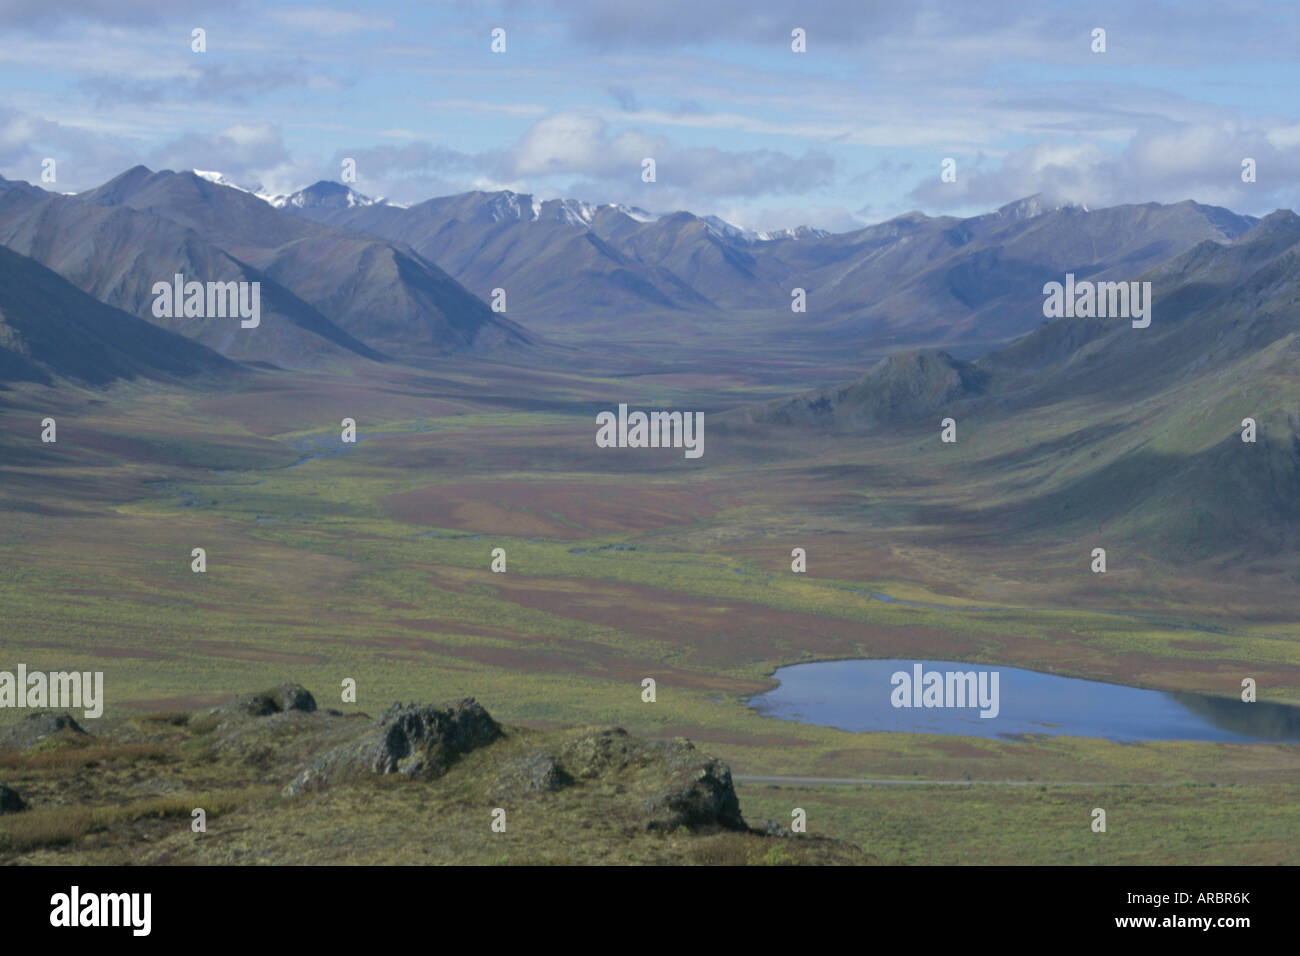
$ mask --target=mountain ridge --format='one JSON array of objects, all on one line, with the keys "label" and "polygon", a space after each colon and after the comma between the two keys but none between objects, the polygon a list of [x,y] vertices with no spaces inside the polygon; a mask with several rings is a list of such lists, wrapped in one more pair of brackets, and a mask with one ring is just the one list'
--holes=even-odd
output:
[{"label": "mountain ridge", "polygon": [[207,347],[100,302],[40,263],[0,245],[0,381],[24,381],[50,385],[57,376],[91,385],[105,385],[117,380],[143,378],[165,380],[233,373],[238,367]]},{"label": "mountain ridge", "polygon": [[231,255],[260,270],[303,299],[353,337],[379,352],[412,353],[424,348],[436,352],[480,351],[509,346],[528,347],[535,340],[522,326],[494,312],[433,263],[406,246],[311,221],[277,208],[250,192],[201,177],[193,172],[152,171],[138,165],[103,185],[76,197],[87,204],[132,208],[165,218],[191,229]]}]

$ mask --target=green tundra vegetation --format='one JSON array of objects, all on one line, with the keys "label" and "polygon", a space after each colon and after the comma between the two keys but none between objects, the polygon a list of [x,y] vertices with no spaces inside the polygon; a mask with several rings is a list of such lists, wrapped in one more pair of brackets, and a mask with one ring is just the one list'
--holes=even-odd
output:
[{"label": "green tundra vegetation", "polygon": [[[779,382],[731,366],[713,376],[591,372],[447,361],[316,373],[246,372],[232,388],[121,384],[102,389],[21,385],[0,398],[0,667],[105,672],[104,723],[77,718],[90,734],[0,753],[0,781],[32,799],[32,809],[0,818],[0,858],[39,862],[454,862],[473,862],[1300,863],[1300,745],[1112,741],[1046,736],[1006,739],[844,731],[763,717],[746,704],[783,664],[857,656],[957,660],[1231,698],[1253,676],[1261,699],[1300,704],[1300,654],[1294,610],[1300,564],[1283,549],[1199,555],[1196,520],[1212,530],[1234,499],[1206,484],[1205,515],[1189,514],[1187,497],[1147,495],[1126,511],[1122,496],[1165,476],[1164,457],[1185,463],[1237,424],[1225,398],[1189,426],[1189,397],[1168,392],[1146,410],[1066,394],[1056,406],[1013,416],[985,410],[960,419],[957,445],[938,442],[939,417],[859,434],[721,412],[739,405],[765,409],[800,388],[817,388],[820,371],[784,369]],[[621,835],[576,795],[561,797],[495,844],[485,822],[483,781],[531,740],[558,740],[582,727],[620,727],[645,740],[685,739],[729,765],[747,822],[789,824],[794,807],[808,811],[807,841],[730,834]],[[489,748],[437,783],[406,787],[383,781],[312,804],[279,795],[305,751],[267,740],[264,756],[204,750],[205,715],[238,695],[281,680],[301,682],[325,708],[373,718],[395,701],[477,700],[511,732],[504,750]],[[705,456],[690,461],[677,449],[597,449],[595,413],[617,406],[705,410]],[[905,781],[853,787],[749,780],[781,776]],[[1146,414],[1153,433],[1139,456],[1128,453],[1134,418]],[[1089,552],[1107,547],[1109,572],[1089,573]],[[208,809],[209,833],[190,833],[192,807]],[[57,419],[58,443],[40,442],[40,421]],[[1092,808],[1107,808],[1108,832],[1090,831]],[[340,442],[341,419],[356,420],[358,443]],[[806,549],[807,573],[791,572],[791,549]],[[1256,402],[1285,402],[1261,381]],[[193,548],[205,549],[206,571],[191,570]],[[656,701],[642,701],[645,677],[656,680]],[[496,548],[504,549],[505,573],[490,569]],[[26,714],[0,710],[0,730]],[[416,814],[410,833],[390,821]],[[349,841],[325,839],[346,823]]]}]

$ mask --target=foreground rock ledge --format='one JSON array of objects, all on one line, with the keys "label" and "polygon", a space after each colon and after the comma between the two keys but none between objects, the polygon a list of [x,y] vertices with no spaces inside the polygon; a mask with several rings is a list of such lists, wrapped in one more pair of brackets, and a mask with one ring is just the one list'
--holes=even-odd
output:
[{"label": "foreground rock ledge", "polygon": [[[719,760],[700,754],[688,740],[647,741],[632,737],[623,729],[581,730],[553,751],[539,749],[497,767],[492,793],[499,798],[520,797],[592,784],[608,786],[634,803],[646,830],[670,832],[679,828],[747,831],[729,768]],[[399,774],[415,780],[433,781],[449,773],[460,758],[505,737],[505,731],[475,699],[468,698],[443,706],[396,703],[355,741],[335,748],[308,763],[282,792],[290,799],[375,775]]]}]

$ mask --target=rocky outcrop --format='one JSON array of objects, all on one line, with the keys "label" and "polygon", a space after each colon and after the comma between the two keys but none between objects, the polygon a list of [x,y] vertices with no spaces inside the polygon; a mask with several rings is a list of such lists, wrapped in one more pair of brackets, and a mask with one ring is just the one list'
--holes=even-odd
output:
[{"label": "rocky outcrop", "polygon": [[587,731],[566,743],[554,757],[540,751],[526,758],[537,772],[522,790],[553,790],[589,782],[612,790],[626,806],[629,816],[641,821],[640,826],[649,831],[671,832],[682,826],[691,830],[710,829],[749,830],[741,815],[729,768],[723,762],[700,754],[688,740],[646,741],[630,736],[623,728]]},{"label": "rocky outcrop", "polygon": [[0,732],[0,749],[26,749],[37,745],[55,737],[64,737],[70,739],[89,736],[70,714],[51,711],[39,711],[28,715],[22,720]]},{"label": "rocky outcrop", "polygon": [[234,701],[233,708],[239,712],[253,716],[266,716],[289,711],[315,712],[317,708],[313,695],[300,685],[295,683],[283,683],[275,687],[258,693],[241,696]]},{"label": "rocky outcrop", "polygon": [[473,698],[467,698],[446,707],[395,704],[377,720],[377,726],[356,743],[342,746],[324,755],[300,773],[284,791],[287,796],[299,795],[336,780],[369,774],[401,774],[414,779],[434,779],[442,775],[460,755],[490,743],[502,736],[501,728]]},{"label": "rocky outcrop", "polygon": [[561,752],[560,758],[572,774],[579,779],[590,779],[612,772],[617,772],[634,765],[644,765],[647,755],[643,742],[635,740],[622,728],[587,733],[568,743]]},{"label": "rocky outcrop", "polygon": [[[748,830],[742,817],[729,768],[719,760],[677,752],[674,757],[680,760],[682,765],[673,770],[665,786],[644,802],[643,807],[648,816],[647,829],[669,831],[682,827],[690,829],[711,828]],[[693,751],[693,746],[686,742],[685,749]]]},{"label": "rocky outcrop", "polygon": [[[506,864],[590,865],[608,863],[737,865],[782,863],[871,862],[860,850],[847,843],[798,833],[778,842],[745,825],[727,765],[696,749],[687,739],[649,740],[606,726],[564,727],[502,726],[472,698],[434,705],[396,704],[377,718],[352,708],[345,714],[318,707],[299,685],[289,684],[190,713],[170,712],[104,718],[89,736],[67,715],[43,711],[4,729],[47,741],[33,753],[9,753],[7,763],[24,771],[8,782],[28,791],[32,773],[41,777],[36,791],[20,794],[0,784],[0,862],[120,862],[126,854],[139,863],[324,865],[345,861],[371,865]],[[187,814],[195,802],[203,802],[211,819],[230,814],[218,840],[193,840],[172,814]],[[99,807],[153,805],[162,812],[100,816]],[[264,786],[273,782],[285,799],[267,801]],[[498,819],[509,822],[509,837],[499,836]],[[204,794],[204,801],[180,802],[186,794]]]},{"label": "rocky outcrop", "polygon": [[542,750],[534,750],[528,755],[506,762],[497,781],[494,792],[499,795],[557,791],[573,783],[574,779],[557,761],[553,756]]},{"label": "rocky outcrop", "polygon": [[581,792],[608,804],[611,818],[634,831],[671,832],[679,829],[748,831],[727,765],[701,753],[688,740],[649,741],[630,736],[625,730],[591,728],[537,735],[522,729],[508,740],[502,729],[481,705],[470,697],[445,706],[395,704],[357,735],[307,762],[283,791],[284,797],[296,797],[340,783],[360,781],[372,776],[398,774],[414,780],[435,781],[450,773],[462,756],[504,740],[466,779],[485,779],[478,792],[502,806],[542,799],[585,800]]}]

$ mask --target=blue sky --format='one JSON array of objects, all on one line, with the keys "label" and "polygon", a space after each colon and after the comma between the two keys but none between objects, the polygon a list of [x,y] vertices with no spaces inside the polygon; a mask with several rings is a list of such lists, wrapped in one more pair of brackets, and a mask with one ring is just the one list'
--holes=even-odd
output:
[{"label": "blue sky", "polygon": [[[283,193],[320,179],[337,179],[344,156],[356,159],[360,191],[406,202],[472,189],[499,189],[718,215],[757,230],[805,224],[841,231],[916,209],[932,214],[972,214],[1036,193],[1093,206],[1190,198],[1254,214],[1295,207],[1300,189],[1300,5],[1292,3],[907,3],[708,0],[644,2],[372,2],[364,5],[120,0],[0,0],[0,176],[38,182],[44,157],[57,160],[57,190],[85,190],[134,165],[218,170],[241,184]],[[641,159],[656,158],[657,182],[641,183]],[[1257,160],[1257,183],[1241,182],[1242,158]],[[791,52],[791,29],[807,31],[807,53]],[[943,158],[956,159],[957,182],[939,181]],[[490,52],[492,29],[506,30],[506,53]],[[190,51],[194,27],[206,30],[207,53]],[[1091,32],[1106,29],[1107,52],[1093,53]]]}]

